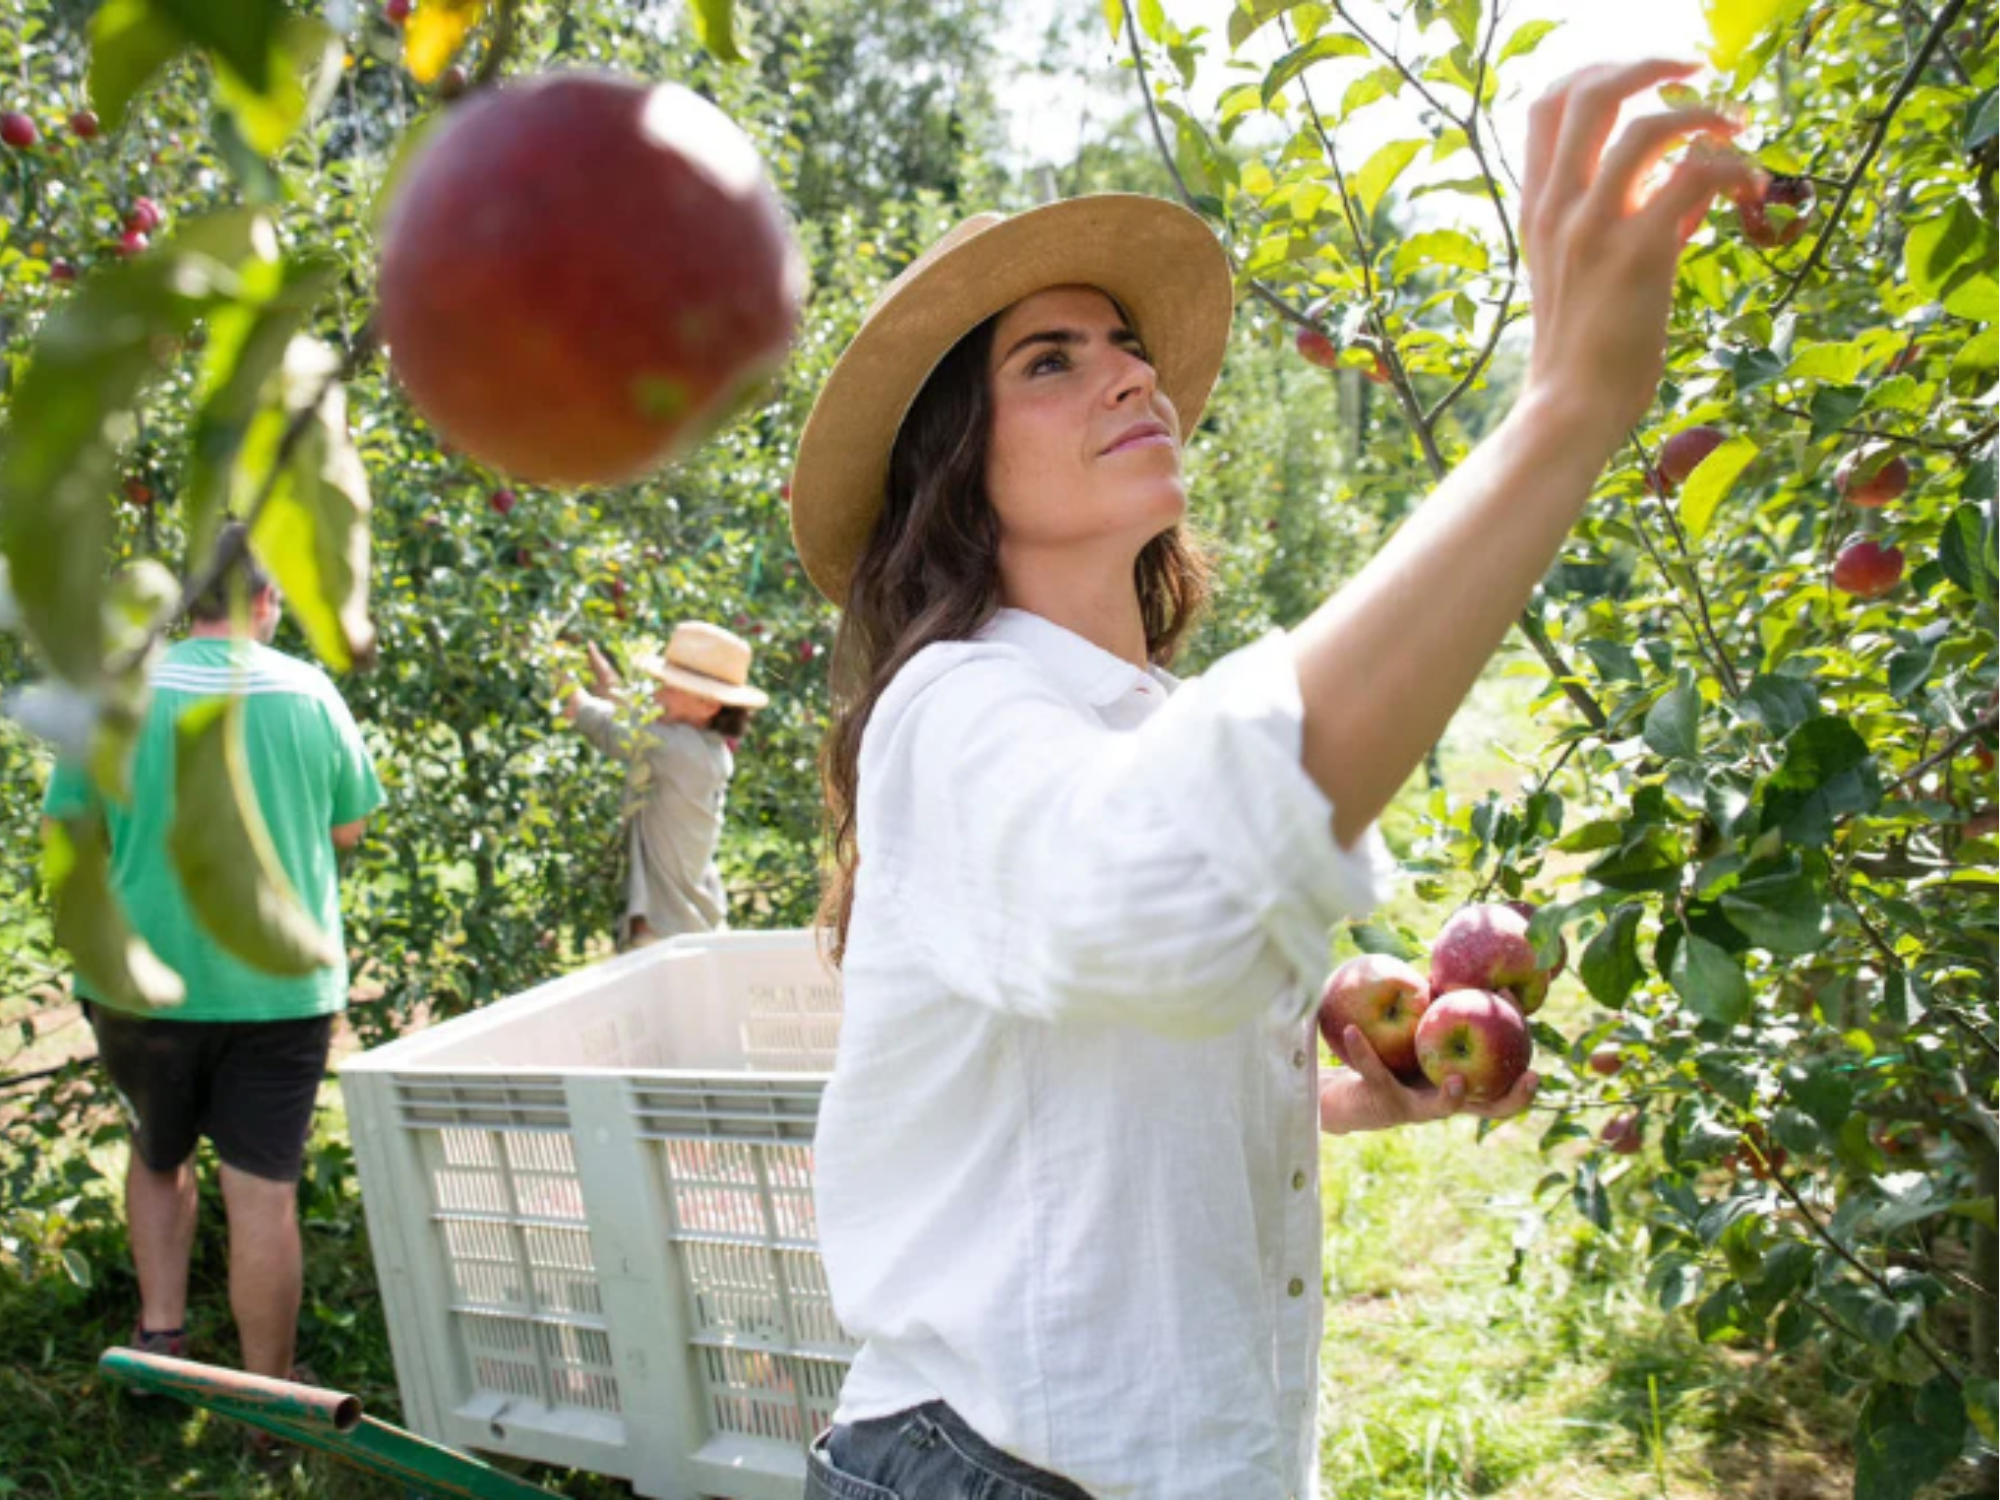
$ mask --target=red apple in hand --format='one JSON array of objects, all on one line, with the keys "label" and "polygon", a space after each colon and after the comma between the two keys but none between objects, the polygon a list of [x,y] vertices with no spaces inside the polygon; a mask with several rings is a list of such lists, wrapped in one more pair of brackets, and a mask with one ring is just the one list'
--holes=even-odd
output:
[{"label": "red apple in hand", "polygon": [[1431,946],[1430,988],[1434,998],[1456,990],[1484,990],[1502,993],[1515,1002],[1524,1016],[1533,1014],[1545,1000],[1552,972],[1539,966],[1533,946],[1527,936],[1528,918],[1506,905],[1484,904],[1464,907],[1449,920]]},{"label": "red apple in hand", "polygon": [[1317,329],[1301,328],[1297,334],[1295,342],[1298,352],[1309,362],[1319,367],[1329,369],[1336,368],[1338,361],[1338,351],[1331,339]]},{"label": "red apple in hand", "polygon": [[517,479],[562,486],[626,483],[665,463],[728,413],[785,359],[801,315],[805,264],[753,142],[718,109],[684,87],[583,72],[559,72],[465,95],[427,136],[402,174],[384,219],[377,314],[394,371],[423,415],[465,452]]},{"label": "red apple in hand", "polygon": [[1522,1011],[1507,998],[1484,990],[1462,989],[1435,996],[1417,1025],[1416,1048],[1423,1075],[1440,1088],[1453,1076],[1464,1080],[1466,1102],[1489,1103],[1504,1097],[1526,1071],[1532,1054],[1532,1040]]},{"label": "red apple in hand", "polygon": [[1673,494],[1698,465],[1726,440],[1726,434],[1720,429],[1710,425],[1696,425],[1669,436],[1660,448],[1653,485],[1655,492],[1663,497]]},{"label": "red apple in hand", "polygon": [[1859,600],[1875,600],[1894,590],[1902,579],[1904,568],[1904,556],[1900,549],[1865,538],[1858,538],[1849,541],[1837,557],[1832,570],[1832,580],[1835,587]]},{"label": "red apple in hand", "polygon": [[1335,1055],[1352,1065],[1343,1041],[1349,1026],[1358,1028],[1386,1067],[1406,1081],[1419,1076],[1415,1033],[1431,997],[1425,977],[1408,964],[1387,955],[1364,954],[1341,965],[1330,978],[1320,1000],[1317,1024]]},{"label": "red apple in hand", "polygon": [[1834,479],[1836,488],[1850,503],[1863,508],[1880,508],[1904,494],[1908,487],[1910,472],[1907,462],[1882,445],[1853,450],[1838,465]]}]

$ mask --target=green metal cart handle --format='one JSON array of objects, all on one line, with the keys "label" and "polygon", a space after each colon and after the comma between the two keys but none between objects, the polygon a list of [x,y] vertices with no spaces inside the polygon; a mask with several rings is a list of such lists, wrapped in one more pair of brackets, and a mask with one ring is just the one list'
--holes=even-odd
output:
[{"label": "green metal cart handle", "polygon": [[438,1500],[549,1500],[552,1492],[518,1479],[483,1462],[364,1415],[360,1400],[352,1395],[123,1348],[111,1348],[100,1357],[99,1370],[106,1379],[141,1392],[171,1396],[267,1431],[289,1442],[323,1451],[354,1467]]}]

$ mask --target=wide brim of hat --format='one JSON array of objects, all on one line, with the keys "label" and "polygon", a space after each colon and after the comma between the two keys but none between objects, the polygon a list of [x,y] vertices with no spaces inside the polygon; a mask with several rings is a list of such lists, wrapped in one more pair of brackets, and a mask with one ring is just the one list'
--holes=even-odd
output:
[{"label": "wide brim of hat", "polygon": [[853,572],[884,505],[891,451],[904,418],[931,372],[958,341],[987,319],[1040,290],[1067,285],[1095,286],[1120,303],[1145,344],[1162,389],[1176,407],[1183,435],[1193,430],[1221,368],[1235,302],[1229,260],[1209,227],[1195,213],[1166,200],[1135,194],[1102,194],[1055,202],[1008,218],[951,246],[906,277],[872,311],[827,378],[801,436],[791,493],[793,537],[808,577],[826,598],[844,606]]},{"label": "wide brim of hat", "polygon": [[769,704],[768,693],[747,685],[739,685],[668,664],[657,658],[643,658],[634,664],[661,682],[690,693],[720,702],[727,706],[760,709]]}]

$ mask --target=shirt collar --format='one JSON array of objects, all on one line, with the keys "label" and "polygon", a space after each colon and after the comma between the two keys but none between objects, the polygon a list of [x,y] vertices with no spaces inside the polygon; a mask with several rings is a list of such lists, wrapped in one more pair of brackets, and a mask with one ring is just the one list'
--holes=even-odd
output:
[{"label": "shirt collar", "polygon": [[1142,669],[1039,615],[1013,608],[1001,608],[979,632],[978,639],[1015,646],[1030,653],[1068,693],[1093,708],[1104,708],[1135,691],[1155,695],[1160,684],[1171,688],[1172,680],[1156,669]]}]

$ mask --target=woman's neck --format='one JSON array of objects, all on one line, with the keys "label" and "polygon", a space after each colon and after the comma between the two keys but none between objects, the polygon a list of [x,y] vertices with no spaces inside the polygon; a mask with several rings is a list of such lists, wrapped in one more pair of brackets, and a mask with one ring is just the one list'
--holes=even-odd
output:
[{"label": "woman's neck", "polygon": [[1001,604],[1037,615],[1080,636],[1106,651],[1141,668],[1149,664],[1144,625],[1135,580],[1135,559],[1126,556],[1121,567],[1072,544],[1059,550],[1010,554],[1003,543],[1001,563]]}]

